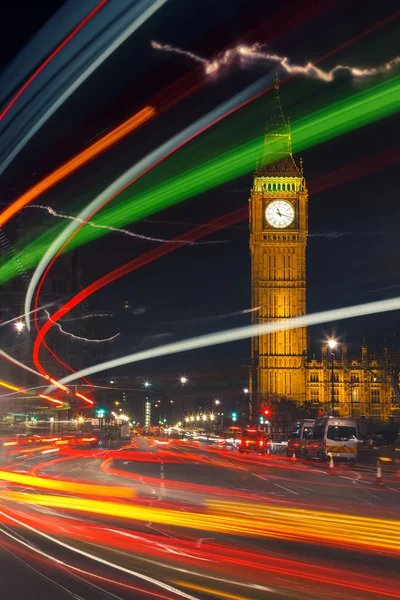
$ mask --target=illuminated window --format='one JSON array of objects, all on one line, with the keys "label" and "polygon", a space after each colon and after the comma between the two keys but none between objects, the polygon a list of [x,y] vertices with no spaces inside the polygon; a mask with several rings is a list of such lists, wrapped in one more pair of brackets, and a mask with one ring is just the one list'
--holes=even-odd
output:
[{"label": "illuminated window", "polygon": [[374,404],[379,404],[380,402],[380,389],[378,388],[372,388],[371,391],[371,403]]},{"label": "illuminated window", "polygon": [[271,191],[271,183],[268,183],[268,190]]}]

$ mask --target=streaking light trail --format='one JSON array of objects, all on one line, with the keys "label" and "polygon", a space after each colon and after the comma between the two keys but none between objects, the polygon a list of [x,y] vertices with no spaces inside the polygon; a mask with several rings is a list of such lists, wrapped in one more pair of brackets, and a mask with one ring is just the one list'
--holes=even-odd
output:
[{"label": "streaking light trail", "polygon": [[[104,212],[100,218],[109,223],[111,218],[135,220],[139,219],[171,205],[242,175],[254,169],[256,157],[262,155],[264,138],[257,139],[221,156],[200,165],[181,175],[134,198],[131,209],[126,202],[120,207]],[[292,128],[293,148],[294,152],[307,148],[397,111],[400,88],[400,76],[373,87],[297,121]],[[61,252],[69,237],[74,233],[76,225],[72,222],[51,245],[43,257],[30,282],[25,300],[25,313],[29,312],[35,288],[54,255]],[[152,160],[155,153],[159,161],[164,155],[164,146],[171,144],[176,150],[176,139],[173,138],[126,173],[91,203],[78,217],[85,219],[89,217],[90,212],[109,201],[110,195],[116,186],[119,194],[121,180],[133,173],[142,172],[157,161]],[[86,237],[89,233],[93,235],[94,229],[81,232],[69,247],[78,246],[77,239]],[[189,139],[188,130],[177,136],[182,146]],[[195,131],[202,130],[198,122],[189,128],[195,127]],[[210,114],[200,120],[207,119],[207,127],[210,127]],[[26,317],[26,326],[30,329],[29,319]],[[223,111],[226,105],[216,110]],[[238,101],[236,96],[231,102]]]},{"label": "streaking light trail", "polygon": [[13,105],[26,89],[39,74],[62,49],[85,25],[106,3],[109,0],[101,0],[97,6],[86,16],[60,44],[56,48],[36,70],[23,85],[9,102],[5,108],[0,114],[0,122],[4,117]]},{"label": "streaking light trail", "polygon": [[97,69],[110,56],[138,29],[160,8],[165,4],[167,0],[141,0],[141,2],[136,3],[133,8],[133,21],[123,29],[116,39],[105,48],[101,53],[58,97],[51,105],[42,116],[35,121],[30,129],[8,154],[0,165],[0,175],[7,168],[18,154],[32,138],[37,132],[48,120],[64,103]]},{"label": "streaking light trail", "polygon": [[121,366],[158,357],[236,341],[264,335],[277,331],[307,327],[323,323],[398,310],[400,309],[400,297],[386,300],[319,312],[314,314],[288,319],[283,323],[270,323],[248,326],[200,336],[186,340],[172,343],[136,353],[89,367],[63,378],[60,382],[65,384],[78,378]]},{"label": "streaking light trail", "polygon": [[204,64],[205,72],[208,75],[215,73],[223,67],[232,66],[235,59],[239,58],[243,64],[243,58],[261,60],[270,64],[278,64],[289,74],[301,74],[327,82],[333,81],[335,74],[341,71],[347,71],[355,78],[371,77],[380,73],[385,73],[391,71],[396,65],[400,63],[400,55],[379,66],[366,68],[354,67],[346,65],[338,65],[326,72],[311,62],[303,66],[290,63],[290,59],[287,57],[269,53],[262,51],[263,45],[256,43],[251,46],[247,46],[242,44],[227,50],[220,56],[210,61],[191,52],[166,44],[162,44],[156,41],[152,41],[150,46],[154,49],[163,52],[186,56],[194,61]]},{"label": "streaking light trail", "polygon": [[[57,212],[49,206],[39,205],[32,205],[28,208],[38,208],[46,211],[52,216],[77,222],[77,223],[84,224],[88,226],[101,229],[105,229],[109,231],[123,234],[127,236],[147,241],[159,243],[182,243],[176,241],[162,238],[152,237],[132,232],[126,229],[111,227],[113,226],[96,224],[91,221],[85,221],[76,217]],[[200,242],[196,242],[188,240],[185,244],[190,245],[207,245],[228,243],[228,240],[220,240]]]},{"label": "streaking light trail", "polygon": [[99,140],[65,163],[59,167],[23,194],[9,206],[0,214],[0,227],[6,223],[20,210],[30,202],[68,176],[86,163],[94,158],[147,121],[155,114],[155,110],[151,107],[146,107]]},{"label": "streaking light trail", "polygon": [[111,341],[115,339],[121,335],[122,334],[118,333],[108,338],[98,339],[91,339],[84,337],[75,335],[62,329],[61,325],[58,323],[56,323],[51,319],[50,314],[46,309],[45,312],[48,319],[50,319],[58,328],[60,332],[74,339],[91,343],[99,343]]},{"label": "streaking light trail", "polygon": [[[86,221],[92,218],[105,204],[109,202],[142,175],[168,156],[187,143],[197,135],[242,106],[253,99],[256,94],[264,93],[266,85],[272,82],[272,74],[262,78],[191,125],[152,152],[124,173],[81,211],[78,216],[79,220]],[[82,224],[71,222],[48,248],[34,273],[30,283],[24,305],[30,307],[34,292],[39,281],[54,257],[59,253],[78,229],[83,228]],[[151,204],[155,205],[154,212],[159,209],[157,205],[157,198],[152,197]],[[30,322],[28,317],[26,318],[28,329],[30,331]]]}]

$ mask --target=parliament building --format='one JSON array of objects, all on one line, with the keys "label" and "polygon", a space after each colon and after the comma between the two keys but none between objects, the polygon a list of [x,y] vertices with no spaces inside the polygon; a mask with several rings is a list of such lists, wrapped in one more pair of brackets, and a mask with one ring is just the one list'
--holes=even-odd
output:
[{"label": "parliament building", "polygon": [[362,344],[361,355],[353,358],[348,356],[346,343],[340,343],[334,349],[324,344],[321,350],[321,359],[309,359],[306,328],[284,329],[285,320],[306,315],[306,251],[308,231],[308,193],[301,160],[297,164],[292,153],[290,124],[285,118],[280,102],[279,81],[276,79],[273,109],[265,131],[264,156],[255,171],[249,204],[252,302],[253,325],[281,323],[276,331],[253,338],[250,383],[253,412],[272,399],[287,398],[302,403],[307,401],[327,412],[334,405],[336,415],[372,418],[386,420],[397,405],[394,394],[381,360],[368,355],[366,344]]}]

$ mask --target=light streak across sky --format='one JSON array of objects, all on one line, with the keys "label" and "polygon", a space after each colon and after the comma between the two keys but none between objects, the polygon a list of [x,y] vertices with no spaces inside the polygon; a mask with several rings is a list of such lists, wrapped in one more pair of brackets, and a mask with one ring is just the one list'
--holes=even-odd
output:
[{"label": "light streak across sky", "polygon": [[278,331],[294,329],[330,322],[393,311],[400,309],[400,297],[390,299],[320,312],[309,315],[286,319],[285,323],[269,323],[247,326],[200,336],[185,340],[164,345],[125,356],[88,367],[78,372],[65,377],[59,381],[64,384],[74,381],[78,378],[121,366],[154,358],[193,350],[260,336]]},{"label": "light streak across sky", "polygon": [[18,154],[39,130],[64,103],[120,46],[160,8],[164,5],[167,0],[142,0],[133,6],[129,24],[126,24],[123,30],[79,75],[74,78],[72,82],[63,86],[63,90],[44,113],[39,118],[35,118],[31,126],[25,135],[15,143],[13,149],[7,152],[7,156],[0,165],[0,175],[7,168]]},{"label": "light streak across sky", "polygon": [[[177,150],[196,136],[250,100],[257,94],[262,92],[268,84],[272,82],[273,75],[271,74],[262,78],[235,96],[192,124],[150,153],[129,169],[111,184],[79,213],[78,219],[85,221],[91,219],[94,214],[142,175],[169,155]],[[30,281],[25,301],[25,307],[29,307],[27,312],[29,312],[34,292],[43,274],[54,257],[74,234],[83,225],[79,223],[71,222],[52,243],[43,256]],[[26,318],[28,330],[30,330],[30,320]],[[155,204],[153,196],[151,201]],[[154,211],[159,208],[155,206]]]},{"label": "light streak across sky", "polygon": [[3,119],[17,100],[32,82],[39,74],[62,49],[86,24],[109,0],[101,0],[98,4],[71,32],[55,49],[35,71],[21,87],[18,91],[8,103],[4,109],[0,114],[0,121]]},{"label": "light streak across sky", "polygon": [[59,167],[24,193],[0,214],[0,227],[9,221],[16,213],[41,194],[45,192],[69,175],[104,151],[143,124],[155,114],[155,110],[151,107],[145,107],[120,125]]},{"label": "light streak across sky", "polygon": [[205,73],[208,75],[218,72],[223,66],[232,66],[235,59],[240,58],[242,63],[244,59],[251,59],[266,62],[269,67],[274,64],[280,65],[287,74],[302,74],[306,76],[315,78],[325,82],[331,82],[339,71],[346,71],[356,78],[370,77],[382,73],[386,73],[392,70],[396,65],[400,63],[400,56],[395,57],[385,63],[375,67],[368,67],[364,68],[338,64],[333,68],[327,71],[320,68],[310,62],[305,65],[301,65],[293,64],[288,57],[262,51],[263,45],[256,43],[251,46],[241,44],[232,48],[227,50],[218,57],[209,61],[204,58],[193,53],[167,44],[162,44],[156,41],[152,41],[150,46],[154,49],[163,52],[186,56],[192,60],[204,64]]},{"label": "light streak across sky", "polygon": [[45,311],[48,319],[54,323],[58,328],[61,333],[79,341],[82,341],[90,343],[100,343],[112,341],[121,335],[122,334],[118,333],[108,338],[96,339],[91,339],[73,334],[64,330],[63,329],[59,323],[56,323],[51,319],[50,314],[46,309]]},{"label": "light streak across sky", "polygon": [[[63,219],[69,220],[95,228],[101,229],[105,229],[109,231],[124,234],[124,235],[146,241],[158,243],[178,243],[182,245],[182,242],[178,242],[173,239],[167,239],[156,237],[147,236],[145,235],[132,232],[126,229],[118,228],[108,225],[103,225],[95,223],[91,221],[86,221],[77,217],[58,212],[49,206],[41,205],[30,205],[29,208],[38,208],[47,211],[52,216]],[[189,240],[185,242],[188,245],[208,245],[229,243],[229,240],[218,240],[199,242]]]},{"label": "light streak across sky", "polygon": [[[136,220],[228,181],[236,178],[254,169],[255,159],[263,152],[264,138],[256,139],[212,160],[207,161],[175,178],[133,198],[132,211],[128,217],[129,208],[127,201],[120,207],[106,211],[99,217],[106,223],[110,223],[110,213],[114,212],[118,214],[118,218]],[[400,77],[393,78],[336,103],[295,122],[292,127],[293,145],[294,152],[305,149],[389,115],[398,110],[398,98],[400,87]],[[201,119],[139,162],[112,184],[83,210],[79,218],[86,220],[97,210],[123,189],[124,183],[127,179],[126,188],[137,177],[178,147],[177,142],[182,145],[214,122],[214,114],[222,113],[221,117],[226,116],[227,102]],[[72,222],[50,246],[45,253],[30,282],[25,300],[25,312],[29,313],[34,292],[39,281],[54,256],[62,250],[68,239],[74,235],[77,225]],[[239,104],[237,96],[231,100],[232,112]],[[87,230],[79,233],[78,239],[89,234]],[[249,87],[245,90],[247,97],[251,96]],[[26,323],[29,330],[30,326],[28,317]],[[70,248],[77,243],[75,238]]]}]

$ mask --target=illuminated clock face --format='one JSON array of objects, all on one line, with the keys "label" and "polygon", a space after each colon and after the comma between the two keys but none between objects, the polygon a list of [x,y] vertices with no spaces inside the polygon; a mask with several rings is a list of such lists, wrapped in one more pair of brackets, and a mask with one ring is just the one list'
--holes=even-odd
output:
[{"label": "illuminated clock face", "polygon": [[294,208],[289,202],[282,200],[277,200],[268,204],[266,208],[265,216],[267,221],[269,225],[275,228],[283,228],[287,227],[292,224],[295,216]]}]

